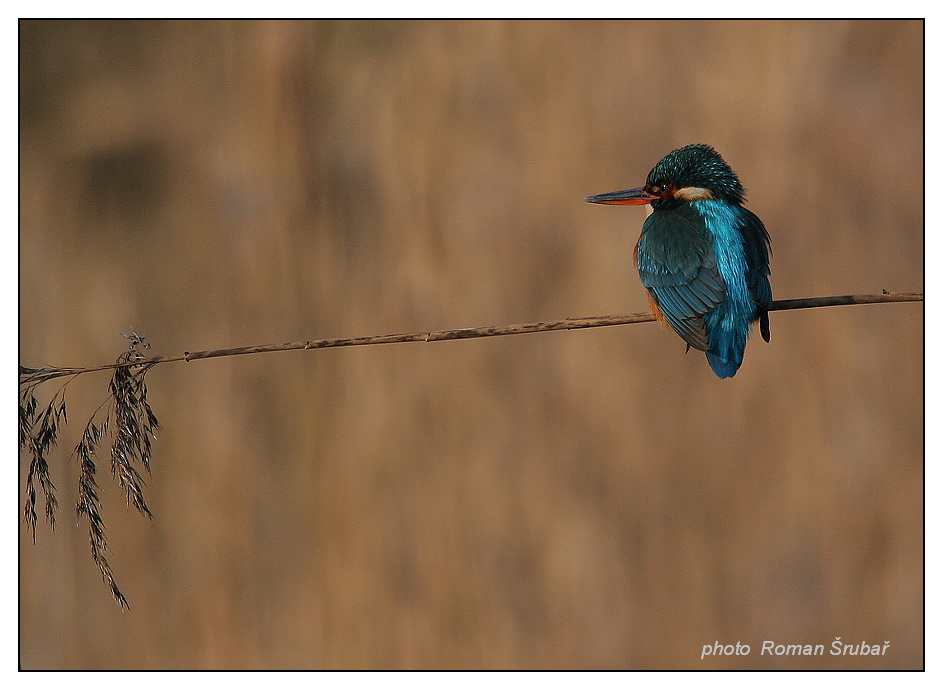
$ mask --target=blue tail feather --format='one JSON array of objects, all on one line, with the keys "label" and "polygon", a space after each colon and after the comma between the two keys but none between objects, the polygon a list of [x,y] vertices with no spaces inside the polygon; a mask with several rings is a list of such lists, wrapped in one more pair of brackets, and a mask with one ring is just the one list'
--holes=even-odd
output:
[{"label": "blue tail feather", "polygon": [[744,320],[741,327],[730,330],[715,326],[710,333],[711,347],[706,353],[709,364],[717,376],[723,379],[733,377],[737,372],[742,362],[750,324],[748,320]]},{"label": "blue tail feather", "polygon": [[738,359],[726,359],[714,353],[708,352],[706,354],[709,363],[712,369],[717,376],[722,379],[733,377],[737,372],[742,362],[742,356]]}]

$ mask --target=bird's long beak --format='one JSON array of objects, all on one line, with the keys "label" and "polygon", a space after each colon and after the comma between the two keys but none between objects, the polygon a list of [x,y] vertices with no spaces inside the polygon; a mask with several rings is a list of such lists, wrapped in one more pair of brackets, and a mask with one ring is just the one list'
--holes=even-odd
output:
[{"label": "bird's long beak", "polygon": [[607,193],[586,197],[584,201],[592,203],[618,205],[642,205],[647,204],[660,197],[647,192],[644,187]]}]

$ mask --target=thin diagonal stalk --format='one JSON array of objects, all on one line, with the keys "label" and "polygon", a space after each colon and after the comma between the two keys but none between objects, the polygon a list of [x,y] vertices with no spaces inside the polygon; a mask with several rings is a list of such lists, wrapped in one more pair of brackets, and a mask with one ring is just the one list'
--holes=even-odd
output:
[{"label": "thin diagonal stalk", "polygon": [[[137,361],[86,368],[48,368],[28,371],[21,375],[20,385],[30,382],[33,377],[47,380],[61,376],[94,372],[126,366],[147,365],[277,351],[318,349],[392,343],[440,341],[609,326],[650,322],[656,320],[649,312],[635,314],[563,319],[502,326],[488,326],[345,338],[334,338],[191,352],[180,355],[142,359]],[[923,293],[885,293],[820,297],[775,301],[769,311],[776,311],[847,305],[859,305],[898,302],[923,302]]]}]

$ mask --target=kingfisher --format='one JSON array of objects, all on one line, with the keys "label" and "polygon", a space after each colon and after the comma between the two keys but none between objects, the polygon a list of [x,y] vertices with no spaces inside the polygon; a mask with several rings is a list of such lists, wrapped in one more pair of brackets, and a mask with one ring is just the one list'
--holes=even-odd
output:
[{"label": "kingfisher", "polygon": [[746,342],[753,323],[759,320],[761,336],[770,342],[768,311],[772,302],[769,261],[770,237],[763,223],[755,214],[743,207],[746,192],[737,175],[713,147],[697,143],[670,152],[650,171],[644,187],[586,197],[584,201],[602,204],[651,205],[635,250],[635,260],[643,286],[647,289],[653,315],[674,330],[690,347],[704,351],[714,373],[721,379],[733,377],[741,366]]}]

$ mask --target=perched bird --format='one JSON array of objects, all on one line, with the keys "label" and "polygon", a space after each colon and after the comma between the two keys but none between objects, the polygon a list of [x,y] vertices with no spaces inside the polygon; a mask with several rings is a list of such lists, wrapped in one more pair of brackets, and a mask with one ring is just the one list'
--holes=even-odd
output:
[{"label": "perched bird", "polygon": [[588,203],[635,205],[650,204],[652,211],[644,223],[634,254],[641,281],[648,291],[653,315],[667,324],[691,347],[705,351],[709,364],[719,378],[733,377],[739,369],[752,323],[759,320],[763,340],[770,341],[768,310],[772,301],[769,264],[770,238],[761,220],[743,206],[745,190],[734,171],[712,147],[696,143],[670,152],[651,170],[644,187],[586,197]]}]

